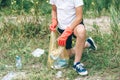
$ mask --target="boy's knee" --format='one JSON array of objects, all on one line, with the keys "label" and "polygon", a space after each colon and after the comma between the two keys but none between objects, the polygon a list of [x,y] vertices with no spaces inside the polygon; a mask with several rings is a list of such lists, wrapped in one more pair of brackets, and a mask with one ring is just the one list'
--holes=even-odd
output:
[{"label": "boy's knee", "polygon": [[75,33],[76,37],[84,37],[86,34],[86,30],[84,26],[85,25],[78,25],[74,30],[74,35]]}]

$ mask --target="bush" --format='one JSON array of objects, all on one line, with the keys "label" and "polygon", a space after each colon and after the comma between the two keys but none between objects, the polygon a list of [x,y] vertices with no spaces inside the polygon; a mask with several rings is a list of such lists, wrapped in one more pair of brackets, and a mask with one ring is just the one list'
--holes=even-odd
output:
[{"label": "bush", "polygon": [[[50,14],[51,10],[50,4],[49,4],[48,0],[1,0],[0,6],[3,8],[4,7],[8,7],[11,12],[13,13],[17,13],[21,14],[22,13],[23,15],[23,12],[28,13],[30,14],[32,10],[36,12],[33,12],[38,15],[39,14],[41,15]],[[92,13],[96,13],[93,15],[101,15],[101,13],[104,14],[106,14],[102,12],[104,11],[107,12],[109,12],[109,7],[113,5],[114,5],[115,8],[119,10],[120,10],[120,4],[119,6],[120,0],[113,0],[115,1],[111,0],[84,0],[84,5],[85,3],[84,8],[84,14],[88,14],[86,12],[92,11]]]}]

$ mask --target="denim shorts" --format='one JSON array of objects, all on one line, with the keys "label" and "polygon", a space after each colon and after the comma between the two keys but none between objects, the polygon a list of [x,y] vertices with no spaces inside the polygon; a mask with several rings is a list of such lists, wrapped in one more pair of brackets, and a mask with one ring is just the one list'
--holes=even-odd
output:
[{"label": "denim shorts", "polygon": [[[76,38],[76,36],[72,33],[68,38],[66,42],[66,49],[71,49],[72,47],[72,37]],[[61,34],[65,31],[60,29],[60,28],[57,29]],[[79,23],[83,25],[84,25],[83,20]]]}]

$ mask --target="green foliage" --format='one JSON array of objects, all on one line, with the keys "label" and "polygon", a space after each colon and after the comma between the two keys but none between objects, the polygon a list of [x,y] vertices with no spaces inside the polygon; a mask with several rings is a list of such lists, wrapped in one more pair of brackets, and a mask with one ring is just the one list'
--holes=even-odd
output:
[{"label": "green foliage", "polygon": [[32,8],[34,4],[31,2],[27,0],[24,0],[23,3],[23,10],[24,8],[25,12],[29,12],[31,8]]},{"label": "green foliage", "polygon": [[[85,5],[84,5],[84,14],[86,14],[86,13],[88,11],[88,12],[92,10],[93,13],[97,13],[93,15],[101,15],[101,14],[104,14],[102,13],[104,9],[106,12],[109,12],[109,8],[110,6],[115,5],[114,7],[119,10],[120,7],[119,3],[120,3],[120,0],[114,0],[114,1],[113,0],[84,0]],[[105,14],[105,13],[104,13]]]},{"label": "green foliage", "polygon": [[[112,40],[114,44],[113,49],[114,47],[114,52],[116,52],[116,54],[118,49],[119,51],[120,39],[120,35],[119,37],[120,31],[120,14],[119,16],[120,13],[117,8],[116,10],[114,7],[110,7],[110,11],[111,15],[110,16],[111,20],[111,24],[112,34],[110,35],[114,38]],[[117,47],[117,48],[116,49],[116,47]]]},{"label": "green foliage", "polygon": [[41,14],[45,15],[43,14],[47,14],[50,13],[51,9],[50,8],[50,3],[49,5],[48,0],[2,0],[0,4],[1,9],[4,9],[4,7],[9,8],[9,10],[10,12],[15,14],[15,13],[19,14],[28,13]]},{"label": "green foliage", "polygon": [[[43,14],[49,14],[51,10],[51,8],[48,0],[1,0],[0,7],[3,8],[5,6],[12,9],[9,10],[13,10],[10,12],[15,13],[20,13],[20,14],[24,12],[27,13],[31,13],[31,11],[35,11],[35,15],[37,13],[45,15]],[[111,5],[115,5],[114,7],[119,10],[120,10],[120,4],[119,6],[120,0],[113,0],[115,1],[111,0],[84,0],[84,5],[85,3],[84,8],[84,13],[85,15],[88,10],[88,12],[92,10],[94,12],[92,13],[97,13],[96,15],[104,14],[102,13],[104,10],[109,12],[109,8]]]},{"label": "green foliage", "polygon": [[0,6],[5,7],[9,7],[11,5],[11,1],[13,0],[0,0]]},{"label": "green foliage", "polygon": [[[8,8],[6,1],[7,0],[2,0],[1,5],[1,10],[0,15],[2,15],[2,17],[0,17],[0,22],[1,22],[5,25],[0,27],[0,72],[4,72],[5,73],[0,73],[0,77],[5,75],[7,71],[12,71],[10,70],[17,71],[15,67],[11,68],[6,68],[5,65],[10,65],[14,66],[15,64],[15,57],[16,55],[20,55],[22,57],[23,67],[22,71],[26,71],[27,79],[25,80],[39,80],[39,79],[43,80],[47,80],[51,79],[56,80],[55,75],[57,72],[57,70],[49,70],[47,67],[47,58],[49,45],[49,32],[48,28],[50,21],[51,14],[50,16],[51,9],[50,5],[49,5],[47,0],[11,0],[12,2],[9,2],[10,0],[8,0],[9,6]],[[87,49],[85,50],[83,55],[82,57],[82,61],[86,66],[89,71],[90,75],[89,76],[93,75],[97,73],[99,75],[103,74],[105,71],[110,70],[107,72],[115,73],[119,73],[120,65],[120,45],[120,35],[119,37],[120,31],[120,11],[119,13],[120,4],[119,6],[120,0],[84,0],[85,4],[84,10],[85,16],[89,14],[85,13],[88,11],[92,12],[93,18],[97,15],[101,15],[103,11],[104,10],[109,13],[111,21],[111,34],[102,34],[99,29],[99,27],[97,24],[93,23],[93,27],[95,30],[91,32],[88,32],[89,35],[93,37],[98,47],[98,51],[90,51]],[[30,19],[31,22],[24,21],[24,17],[22,22],[16,25],[17,21],[17,20],[13,21],[8,19],[8,22],[5,22],[4,18],[6,13],[7,16],[8,14],[15,15],[19,14],[26,17],[31,15],[35,18]],[[60,79],[67,79],[73,80],[77,77],[80,76],[72,70],[73,59],[70,59],[70,64],[67,69],[63,69],[63,77]],[[32,51],[36,49],[37,48],[42,48],[45,50],[45,54],[38,58],[33,57],[31,54]],[[7,8],[3,8],[3,2],[4,4]],[[46,75],[47,72],[50,75]],[[38,17],[42,16],[40,19]],[[33,69],[33,65],[35,66]],[[116,77],[115,79],[112,80],[116,80]]]}]

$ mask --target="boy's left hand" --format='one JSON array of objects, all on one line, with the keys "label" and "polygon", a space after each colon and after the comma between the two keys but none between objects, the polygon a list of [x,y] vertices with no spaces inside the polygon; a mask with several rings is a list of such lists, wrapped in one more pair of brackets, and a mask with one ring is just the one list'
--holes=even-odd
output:
[{"label": "boy's left hand", "polygon": [[65,30],[59,38],[58,36],[58,40],[56,41],[58,41],[58,45],[61,46],[65,46],[66,45],[66,41],[68,38],[72,33],[72,29],[68,27],[68,28],[65,29]]}]

